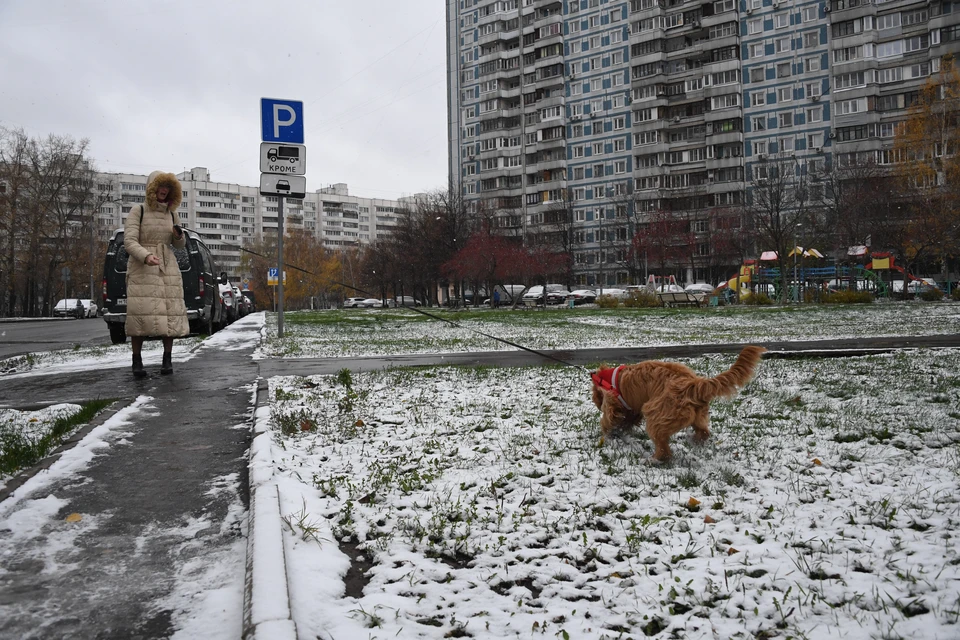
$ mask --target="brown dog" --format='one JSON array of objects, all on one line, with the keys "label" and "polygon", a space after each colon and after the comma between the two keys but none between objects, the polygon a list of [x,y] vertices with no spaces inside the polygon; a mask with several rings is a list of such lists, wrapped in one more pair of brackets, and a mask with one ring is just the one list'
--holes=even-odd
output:
[{"label": "brown dog", "polygon": [[747,346],[742,350],[733,366],[727,371],[713,378],[701,378],[685,365],[670,362],[650,361],[608,369],[601,369],[593,374],[593,402],[601,412],[601,445],[614,429],[630,427],[645,419],[647,432],[655,446],[654,458],[662,462],[673,456],[668,442],[671,436],[689,426],[693,426],[695,441],[702,442],[709,437],[709,404],[716,397],[732,397],[752,379],[756,366],[766,349],[758,346]]}]

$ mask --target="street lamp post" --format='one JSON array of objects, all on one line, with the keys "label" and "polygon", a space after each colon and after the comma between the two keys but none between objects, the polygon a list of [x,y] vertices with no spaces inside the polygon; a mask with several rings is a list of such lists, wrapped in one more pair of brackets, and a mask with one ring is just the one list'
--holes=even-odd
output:
[{"label": "street lamp post", "polygon": [[797,222],[796,226],[794,240],[794,247],[793,251],[794,255],[794,286],[797,293],[797,301],[798,303],[802,301],[801,289],[798,277],[798,271],[797,267],[799,248],[798,241],[801,224]]}]

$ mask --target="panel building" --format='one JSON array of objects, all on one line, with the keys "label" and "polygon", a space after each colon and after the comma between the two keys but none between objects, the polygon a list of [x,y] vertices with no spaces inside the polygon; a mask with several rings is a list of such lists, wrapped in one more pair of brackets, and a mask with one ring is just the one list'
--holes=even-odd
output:
[{"label": "panel building", "polygon": [[590,0],[447,0],[448,34],[449,169],[451,181],[479,214],[489,216],[500,233],[523,237],[527,243],[553,242],[573,254],[575,285],[620,284],[641,279],[637,258],[627,259],[632,236],[661,215],[685,224],[688,257],[681,275],[690,281],[704,279],[706,266],[715,259],[711,238],[724,217],[740,207],[752,182],[765,177],[770,156],[788,164],[795,177],[819,175],[830,165],[869,161],[890,164],[894,131],[926,78],[939,70],[942,56],[957,51],[960,19],[952,3],[906,0],[867,3],[860,0]]},{"label": "panel building", "polygon": [[[279,222],[277,196],[260,196],[258,187],[212,181],[208,169],[199,167],[177,174],[183,189],[183,199],[178,211],[185,225],[202,234],[221,268],[235,281],[249,274],[242,273],[240,264],[241,248],[246,242],[258,240],[277,233]],[[339,249],[367,245],[391,233],[397,223],[397,212],[405,206],[399,201],[350,196],[347,184],[339,183],[307,194],[304,199],[284,198],[285,230],[305,230],[321,241],[329,249]],[[109,239],[115,229],[122,227],[127,214],[137,205],[144,202],[147,175],[100,173],[97,177],[97,190],[103,202],[97,216],[97,229],[102,240]]]}]

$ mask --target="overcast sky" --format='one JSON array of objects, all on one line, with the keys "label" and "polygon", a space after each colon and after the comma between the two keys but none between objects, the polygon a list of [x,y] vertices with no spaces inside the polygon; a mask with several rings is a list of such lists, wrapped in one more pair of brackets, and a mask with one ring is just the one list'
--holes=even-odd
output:
[{"label": "overcast sky", "polygon": [[0,127],[24,129],[31,137],[59,134],[88,139],[97,170],[146,174],[155,169],[177,172],[194,167],[208,167],[213,181],[259,185],[260,97],[302,100],[304,108],[308,192],[338,182],[348,183],[351,194],[389,199],[446,186],[445,10],[443,0],[288,0],[284,2],[253,0],[0,0]]}]

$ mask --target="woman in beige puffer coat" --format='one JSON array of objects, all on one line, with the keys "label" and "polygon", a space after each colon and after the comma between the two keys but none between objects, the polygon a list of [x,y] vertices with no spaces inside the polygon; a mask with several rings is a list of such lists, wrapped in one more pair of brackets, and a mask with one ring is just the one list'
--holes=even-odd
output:
[{"label": "woman in beige puffer coat", "polygon": [[133,372],[136,377],[145,377],[141,354],[144,337],[160,337],[163,342],[162,374],[172,374],[172,347],[174,338],[187,335],[189,330],[180,269],[172,246],[181,250],[186,244],[186,238],[179,226],[180,220],[176,210],[182,199],[181,185],[174,174],[155,171],[148,178],[144,204],[134,206],[128,214],[124,225],[124,246],[129,256],[126,275],[127,295],[126,334],[131,337],[133,356]]}]

